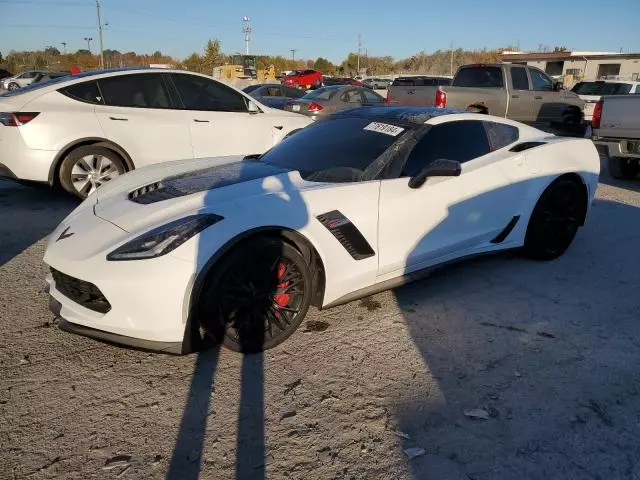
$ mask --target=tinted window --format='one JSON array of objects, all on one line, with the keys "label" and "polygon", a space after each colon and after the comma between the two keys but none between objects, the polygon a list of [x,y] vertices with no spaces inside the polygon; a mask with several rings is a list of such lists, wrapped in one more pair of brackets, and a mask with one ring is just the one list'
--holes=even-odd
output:
[{"label": "tinted window", "polygon": [[231,112],[247,112],[247,106],[244,97],[232,89],[221,83],[199,76],[183,74],[171,74],[185,109],[190,110],[216,111]]},{"label": "tinted window", "polygon": [[358,104],[362,103],[362,99],[358,90],[348,90],[341,95],[340,99],[343,103]]},{"label": "tinted window", "polygon": [[170,103],[168,94],[160,74],[133,74],[131,75],[122,75],[104,78],[98,80],[100,90],[104,98],[104,103],[111,106],[145,108],[160,108],[158,109],[170,108]]},{"label": "tinted window", "polygon": [[39,72],[26,72],[19,75],[18,78],[23,79],[30,79],[35,78],[38,73]]},{"label": "tinted window", "polygon": [[311,99],[328,100],[332,98],[338,91],[338,89],[330,87],[322,87],[324,88],[317,89],[304,95],[302,98],[307,99]]},{"label": "tinted window", "polygon": [[491,150],[497,150],[513,143],[517,141],[519,137],[519,130],[515,127],[499,123],[491,122],[483,122],[486,132]]},{"label": "tinted window", "polygon": [[280,87],[274,86],[272,87],[265,87],[262,93],[263,96],[270,96],[275,97],[282,96],[282,92]]},{"label": "tinted window", "polygon": [[513,89],[518,90],[529,90],[529,84],[527,76],[526,69],[521,67],[511,68],[511,74]]},{"label": "tinted window", "polygon": [[541,72],[536,70],[531,69],[530,72],[532,84],[532,89],[536,91],[553,91],[553,83],[550,78]]},{"label": "tinted window", "polygon": [[570,90],[579,95],[592,95],[596,96],[605,95],[622,95],[629,94],[633,85],[626,83],[600,82],[597,81],[593,82],[579,82]]},{"label": "tinted window", "polygon": [[426,133],[414,148],[406,162],[403,174],[407,176],[412,176],[417,174],[426,166],[435,160],[440,159],[456,160],[462,163],[489,153],[490,149],[484,127],[480,121],[454,121],[434,126]]},{"label": "tinted window", "polygon": [[242,90],[246,93],[248,93],[252,92],[261,87],[261,85],[251,85],[246,87]]},{"label": "tinted window", "polygon": [[291,98],[299,98],[305,95],[305,92],[299,89],[284,86],[284,90],[285,96]]},{"label": "tinted window", "polygon": [[102,97],[98,88],[96,81],[89,81],[68,86],[59,90],[59,92],[69,97],[79,101],[95,104],[102,104],[103,102]]},{"label": "tinted window", "polygon": [[[442,77],[398,77],[393,81],[392,86],[434,86],[451,85],[452,80],[448,78]],[[380,80],[383,82],[385,80]]]},{"label": "tinted window", "polygon": [[367,103],[382,103],[384,99],[380,96],[368,90],[364,90],[361,92],[364,97],[364,101]]},{"label": "tinted window", "polygon": [[[349,176],[350,171],[357,177],[376,159],[407,131],[404,127],[395,136],[364,128],[374,122],[365,118],[347,117],[321,121],[303,129],[274,147],[261,157],[264,162],[290,169],[299,170],[304,177],[310,180],[322,181],[316,173],[331,170],[340,174],[348,173],[343,179],[332,177],[330,181],[354,181],[358,179]],[[332,139],[329,143],[326,138]]]},{"label": "tinted window", "polygon": [[453,81],[453,86],[470,87],[500,88],[504,86],[502,70],[500,67],[490,66],[486,66],[484,67],[466,67],[459,70]]}]

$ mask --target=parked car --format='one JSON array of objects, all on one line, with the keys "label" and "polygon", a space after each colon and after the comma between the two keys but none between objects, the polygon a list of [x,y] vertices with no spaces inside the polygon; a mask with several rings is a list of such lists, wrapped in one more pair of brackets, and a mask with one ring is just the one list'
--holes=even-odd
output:
[{"label": "parked car", "polygon": [[320,88],[323,84],[323,76],[321,72],[316,70],[298,70],[292,72],[284,77],[283,78],[283,84],[286,86],[290,86],[306,90],[314,88]]},{"label": "parked car", "polygon": [[108,71],[88,72],[27,86],[0,96],[0,175],[16,179],[61,184],[67,191],[84,198],[98,187],[124,172],[147,165],[166,161],[215,156],[263,153],[293,130],[302,128],[310,123],[308,119],[263,105],[245,94],[207,76],[177,70],[157,69],[120,69]]},{"label": "parked car", "polygon": [[543,71],[533,67],[516,64],[475,64],[460,67],[454,77],[451,86],[402,85],[403,77],[396,79],[390,88],[387,98],[388,104],[411,105],[422,105],[460,109],[503,117],[529,124],[538,128],[557,133],[564,133],[580,136],[584,135],[583,115],[582,111],[584,103],[575,93],[559,89]]},{"label": "parked car", "polygon": [[593,140],[599,151],[608,157],[608,170],[614,178],[631,180],[637,178],[640,173],[640,94],[628,95],[605,96],[597,102],[594,110],[592,122],[593,134]]},{"label": "parked car", "polygon": [[43,72],[33,70],[35,71],[27,71],[19,73],[13,76],[2,79],[2,87],[6,90],[15,90],[19,88],[23,87],[32,83],[37,76]]},{"label": "parked car", "polygon": [[50,80],[57,79],[63,77],[69,76],[71,72],[39,72],[33,80],[32,84],[43,82],[46,82]]},{"label": "parked car", "polygon": [[378,78],[368,78],[362,81],[362,86],[375,90],[380,89],[387,89],[392,82],[392,79]]},{"label": "parked car", "polygon": [[597,187],[600,160],[591,140],[559,138],[508,119],[474,114],[452,114],[445,109],[380,107],[354,109],[336,114],[291,136],[257,159],[222,158],[157,165],[127,174],[89,196],[51,235],[43,260],[52,270],[47,279],[51,308],[65,330],[121,344],[182,354],[200,348],[201,333],[235,351],[252,352],[272,348],[292,335],[304,319],[310,305],[326,309],[421,278],[435,267],[464,258],[520,247],[532,259],[549,260],[563,255],[584,222]]},{"label": "parked car", "polygon": [[265,84],[251,85],[244,88],[243,91],[264,105],[282,110],[284,109],[284,105],[291,99],[296,99],[305,95],[305,92],[299,89],[275,83]]},{"label": "parked car", "polygon": [[376,106],[385,103],[385,98],[365,87],[345,86],[338,85],[336,86],[326,86],[308,93],[304,96],[298,99],[290,101],[285,105],[285,110],[309,116],[314,120],[331,114],[346,109],[364,106]]},{"label": "parked car", "polygon": [[596,103],[600,100],[603,95],[615,95],[640,94],[640,82],[636,81],[606,80],[596,80],[592,81],[581,81],[575,84],[570,90],[577,94],[581,99],[585,101],[584,110],[584,118],[585,122],[591,123],[593,113]]},{"label": "parked car", "polygon": [[361,82],[353,78],[347,77],[332,77],[324,79],[324,85],[326,86],[343,85],[362,86]]},{"label": "parked car", "polygon": [[6,78],[11,77],[14,75],[8,71],[4,69],[0,69],[0,80],[2,80]]}]

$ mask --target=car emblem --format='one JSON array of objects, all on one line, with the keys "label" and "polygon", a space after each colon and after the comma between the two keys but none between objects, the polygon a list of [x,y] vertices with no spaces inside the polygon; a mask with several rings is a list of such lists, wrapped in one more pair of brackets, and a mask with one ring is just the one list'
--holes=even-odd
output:
[{"label": "car emblem", "polygon": [[66,233],[69,231],[70,227],[67,227],[60,235],[57,239],[56,242],[63,240],[70,237],[74,235],[74,232]]}]

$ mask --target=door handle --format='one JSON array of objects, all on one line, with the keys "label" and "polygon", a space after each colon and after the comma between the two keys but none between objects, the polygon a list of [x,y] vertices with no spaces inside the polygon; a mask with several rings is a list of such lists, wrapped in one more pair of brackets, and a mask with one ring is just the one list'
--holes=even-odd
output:
[{"label": "door handle", "polygon": [[512,95],[512,98],[519,98],[519,95]]},{"label": "door handle", "polygon": [[110,120],[119,121],[128,121],[128,118],[120,117],[116,117],[110,116],[109,118]]},{"label": "door handle", "polygon": [[198,119],[194,119],[194,122],[201,123],[209,123],[209,121],[207,120]]},{"label": "door handle", "polygon": [[534,99],[539,100],[540,100],[544,97],[540,96],[534,96]]}]

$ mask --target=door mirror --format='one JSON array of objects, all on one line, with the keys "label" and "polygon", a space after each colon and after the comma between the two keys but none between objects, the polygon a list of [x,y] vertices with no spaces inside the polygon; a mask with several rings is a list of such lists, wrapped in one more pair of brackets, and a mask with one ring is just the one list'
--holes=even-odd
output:
[{"label": "door mirror", "polygon": [[461,172],[461,164],[457,161],[445,159],[438,159],[422,169],[418,174],[410,178],[408,186],[413,189],[421,187],[429,177],[444,176],[459,176]]},{"label": "door mirror", "polygon": [[248,103],[247,108],[249,113],[254,114],[260,113],[261,111],[259,108],[253,101],[249,100]]}]

